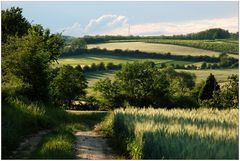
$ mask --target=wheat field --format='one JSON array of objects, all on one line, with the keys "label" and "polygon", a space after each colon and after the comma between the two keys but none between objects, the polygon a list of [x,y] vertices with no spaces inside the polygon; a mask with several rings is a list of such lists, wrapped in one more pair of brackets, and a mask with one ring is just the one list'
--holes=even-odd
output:
[{"label": "wheat field", "polygon": [[198,109],[194,110],[176,109],[169,110],[165,109],[146,109],[128,108],[126,109],[118,109],[114,111],[113,120],[113,129],[115,134],[123,139],[128,140],[128,149],[130,154],[133,159],[238,159],[238,109],[225,110],[209,109]]}]

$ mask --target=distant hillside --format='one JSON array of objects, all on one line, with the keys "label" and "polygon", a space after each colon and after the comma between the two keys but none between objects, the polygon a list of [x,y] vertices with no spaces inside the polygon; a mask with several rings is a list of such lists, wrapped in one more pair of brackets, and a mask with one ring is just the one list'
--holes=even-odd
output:
[{"label": "distant hillside", "polygon": [[186,35],[177,35],[171,36],[168,38],[175,39],[179,39],[196,40],[207,40],[222,39],[226,39],[231,38],[231,32],[230,34],[228,30],[226,30],[219,28],[212,28],[214,29],[210,29],[203,31],[195,33],[191,33]]},{"label": "distant hillside", "polygon": [[185,40],[206,40],[225,39],[233,39],[238,40],[239,33],[231,33],[227,30],[226,30],[219,28],[212,28],[214,29],[209,29],[204,31],[182,35],[164,36],[165,35],[157,36],[131,36],[133,35],[127,36],[116,36],[106,35],[102,36],[98,35],[94,36],[89,36],[87,35],[83,37],[88,44],[101,43],[110,41],[115,40],[125,40],[134,41],[150,39],[166,39]]}]

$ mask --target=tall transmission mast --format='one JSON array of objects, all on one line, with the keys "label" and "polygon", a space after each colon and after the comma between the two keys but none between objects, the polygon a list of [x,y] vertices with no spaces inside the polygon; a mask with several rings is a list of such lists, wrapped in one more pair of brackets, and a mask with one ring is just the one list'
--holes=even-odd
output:
[{"label": "tall transmission mast", "polygon": [[130,25],[129,23],[128,30],[128,36],[130,36]]}]

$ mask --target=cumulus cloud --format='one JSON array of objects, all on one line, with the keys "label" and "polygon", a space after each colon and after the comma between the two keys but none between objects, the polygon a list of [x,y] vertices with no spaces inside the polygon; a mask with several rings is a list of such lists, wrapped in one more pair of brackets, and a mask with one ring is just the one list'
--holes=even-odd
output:
[{"label": "cumulus cloud", "polygon": [[84,27],[82,25],[77,22],[75,23],[71,26],[57,30],[63,32],[63,34],[68,35],[74,36],[93,35],[98,35],[96,34],[102,35],[100,34],[105,33],[108,31],[112,31],[116,29],[117,28],[123,28],[127,26],[128,26],[128,20],[125,16],[119,15],[112,15],[108,14],[110,15],[103,15],[95,19],[91,19],[88,24]]},{"label": "cumulus cloud", "polygon": [[[232,17],[228,18],[222,18],[210,19],[190,21],[180,22],[162,22],[150,23],[130,25],[130,35],[168,35],[185,34],[195,32],[197,32],[211,28],[221,28],[229,30],[230,32],[234,32],[238,31],[238,17]],[[91,19],[88,24],[84,27],[77,23],[76,23],[69,27],[64,28],[63,34],[68,35],[76,36],[91,35],[128,35],[128,31],[129,23],[127,17],[120,15],[104,15],[95,19]]]}]

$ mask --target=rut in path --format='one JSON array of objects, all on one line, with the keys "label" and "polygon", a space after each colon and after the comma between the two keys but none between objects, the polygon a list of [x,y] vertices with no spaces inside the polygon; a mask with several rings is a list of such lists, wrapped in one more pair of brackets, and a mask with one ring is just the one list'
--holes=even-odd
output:
[{"label": "rut in path", "polygon": [[103,137],[104,136],[99,135],[94,131],[83,131],[75,133],[76,139],[77,137],[76,148],[75,146],[77,153],[77,159],[82,159],[101,160],[114,159],[111,148],[108,146],[107,142],[107,138]]},{"label": "rut in path", "polygon": [[24,141],[20,143],[19,147],[14,151],[13,150],[11,157],[10,155],[9,159],[28,159],[29,155],[30,157],[31,152],[33,152],[36,148],[39,143],[44,135],[48,134],[48,133],[53,130],[42,130],[35,134],[29,135]]}]

